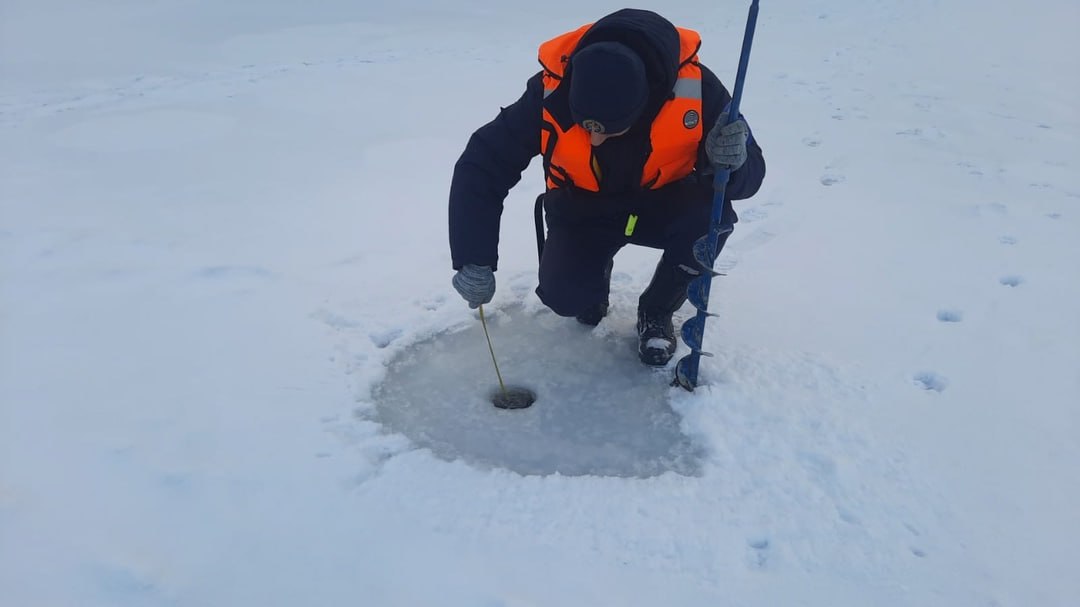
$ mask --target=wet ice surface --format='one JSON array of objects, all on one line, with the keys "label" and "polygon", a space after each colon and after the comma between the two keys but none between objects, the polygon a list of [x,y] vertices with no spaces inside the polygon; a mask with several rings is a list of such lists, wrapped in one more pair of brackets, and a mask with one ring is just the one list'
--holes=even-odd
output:
[{"label": "wet ice surface", "polygon": [[505,384],[527,388],[537,395],[535,404],[528,409],[504,410],[492,406],[491,395],[498,390],[498,381],[479,321],[461,331],[444,333],[408,347],[390,363],[385,380],[375,390],[376,417],[389,431],[400,432],[422,447],[430,449],[440,458],[535,475],[549,474],[648,477],[671,471],[685,475],[699,475],[703,450],[680,431],[680,418],[668,403],[670,371],[648,369],[638,362],[632,324],[606,326],[593,330],[545,311],[527,312],[518,307],[488,314],[489,329]]}]

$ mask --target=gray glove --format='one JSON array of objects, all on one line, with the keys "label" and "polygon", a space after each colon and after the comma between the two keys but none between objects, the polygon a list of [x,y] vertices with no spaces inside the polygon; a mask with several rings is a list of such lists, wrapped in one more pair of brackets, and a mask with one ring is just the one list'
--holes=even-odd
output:
[{"label": "gray glove", "polygon": [[707,156],[715,168],[719,170],[723,169],[734,171],[743,165],[747,157],[746,145],[749,133],[748,125],[741,117],[731,124],[725,124],[729,115],[724,112],[707,135],[705,147]]},{"label": "gray glove", "polygon": [[473,309],[491,301],[495,292],[496,282],[491,266],[480,266],[472,264],[466,264],[453,276],[452,285],[469,305]]}]

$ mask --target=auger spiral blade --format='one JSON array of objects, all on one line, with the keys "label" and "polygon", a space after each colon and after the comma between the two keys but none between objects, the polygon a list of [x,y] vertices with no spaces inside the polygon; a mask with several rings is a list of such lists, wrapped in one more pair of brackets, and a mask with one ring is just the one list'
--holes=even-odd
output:
[{"label": "auger spiral blade", "polygon": [[706,317],[715,315],[702,311],[688,320],[681,326],[681,334],[683,341],[692,352],[679,360],[676,366],[675,378],[671,385],[678,385],[689,391],[693,391],[696,384],[697,369],[700,356],[712,357],[712,353],[701,351]]},{"label": "auger spiral blade", "polygon": [[693,306],[699,310],[706,311],[707,309],[711,283],[711,277],[707,276],[702,276],[692,280],[687,287],[687,299]]},{"label": "auger spiral blade", "polygon": [[712,356],[709,353],[702,352],[689,354],[681,358],[676,365],[675,372],[675,376],[672,385],[677,385],[691,392],[695,390],[700,356]]},{"label": "auger spiral blade", "polygon": [[693,255],[702,270],[713,275],[716,275],[712,269],[713,263],[713,247],[710,241],[716,241],[708,234],[699,238],[694,242],[693,249]]},{"label": "auger spiral blade", "polygon": [[700,352],[703,343],[704,323],[704,318],[700,316],[695,316],[684,323],[681,328],[681,334],[684,342],[693,352]]}]

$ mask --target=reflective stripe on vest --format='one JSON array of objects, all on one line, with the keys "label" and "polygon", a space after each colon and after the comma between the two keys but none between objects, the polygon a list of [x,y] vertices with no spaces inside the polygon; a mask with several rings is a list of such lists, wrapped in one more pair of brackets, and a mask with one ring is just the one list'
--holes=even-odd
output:
[{"label": "reflective stripe on vest", "polygon": [[[698,147],[703,135],[701,70],[697,63],[696,51],[700,45],[700,36],[692,30],[679,28],[682,63],[670,98],[661,108],[652,123],[650,133],[651,152],[645,163],[640,183],[644,189],[656,189],[690,175],[696,163]],[[547,186],[551,189],[570,185],[593,192],[599,191],[599,179],[595,173],[589,132],[576,123],[564,132],[545,106],[543,113],[543,128],[541,134],[541,151],[544,157]],[[543,68],[544,93],[545,99],[561,84],[565,66],[581,38],[589,28],[589,24],[548,41],[540,47],[539,58]]]}]

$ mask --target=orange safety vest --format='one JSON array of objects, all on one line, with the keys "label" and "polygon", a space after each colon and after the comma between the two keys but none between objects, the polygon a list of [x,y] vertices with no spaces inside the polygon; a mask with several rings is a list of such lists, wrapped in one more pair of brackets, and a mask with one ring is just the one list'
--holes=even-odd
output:
[{"label": "orange safety vest", "polygon": [[[652,122],[650,134],[651,151],[645,163],[640,183],[644,189],[657,189],[687,176],[693,171],[702,134],[702,73],[697,56],[701,41],[700,35],[692,30],[677,27],[680,38],[680,65],[671,98],[665,102]],[[600,191],[589,131],[575,123],[564,131],[545,105],[541,135],[541,151],[543,155],[548,190],[568,185],[594,192]],[[586,25],[541,44],[538,59],[543,67],[544,99],[561,84],[565,67],[583,35],[588,31],[592,24]]]}]

